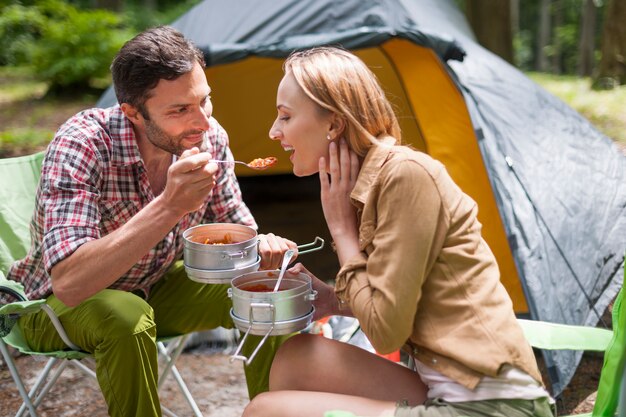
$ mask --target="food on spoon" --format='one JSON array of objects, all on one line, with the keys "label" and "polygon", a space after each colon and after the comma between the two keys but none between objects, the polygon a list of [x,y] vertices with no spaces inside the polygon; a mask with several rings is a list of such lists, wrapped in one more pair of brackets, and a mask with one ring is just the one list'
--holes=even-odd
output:
[{"label": "food on spoon", "polygon": [[277,161],[276,157],[269,156],[271,157],[261,158],[257,158],[248,163],[248,167],[249,166],[253,168],[257,168],[264,169],[274,165]]}]

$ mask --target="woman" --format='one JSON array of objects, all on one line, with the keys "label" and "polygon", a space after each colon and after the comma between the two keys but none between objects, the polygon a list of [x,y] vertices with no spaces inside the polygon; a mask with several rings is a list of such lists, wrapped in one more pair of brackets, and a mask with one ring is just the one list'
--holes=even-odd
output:
[{"label": "woman", "polygon": [[[456,186],[441,163],[422,153],[400,145],[399,123],[376,78],[359,58],[338,48],[318,48],[292,54],[284,64],[284,75],[277,92],[278,116],[269,133],[289,153],[295,175],[304,176],[319,172],[322,206],[341,266],[334,289],[314,277],[314,285],[320,294],[316,317],[332,314],[354,315],[377,352],[388,353],[403,347],[416,361],[415,371],[353,346],[316,336],[302,334],[289,339],[278,352],[270,375],[270,391],[255,398],[245,410],[244,416],[323,416],[325,411],[339,409],[367,416],[552,416],[551,400],[542,383],[533,352],[517,323],[508,294],[500,282],[499,271],[493,254],[481,236],[476,203]],[[292,270],[310,273],[299,263]]]}]

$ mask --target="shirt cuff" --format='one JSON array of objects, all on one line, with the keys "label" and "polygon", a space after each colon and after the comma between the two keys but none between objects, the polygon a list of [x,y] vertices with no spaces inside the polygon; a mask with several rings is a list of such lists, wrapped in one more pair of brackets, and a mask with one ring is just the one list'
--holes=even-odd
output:
[{"label": "shirt cuff", "polygon": [[87,227],[69,227],[65,228],[58,228],[53,232],[51,232],[44,236],[42,245],[44,268],[49,275],[51,270],[55,265],[68,257],[76,251],[79,247],[85,243],[99,238],[100,236],[97,230]]}]

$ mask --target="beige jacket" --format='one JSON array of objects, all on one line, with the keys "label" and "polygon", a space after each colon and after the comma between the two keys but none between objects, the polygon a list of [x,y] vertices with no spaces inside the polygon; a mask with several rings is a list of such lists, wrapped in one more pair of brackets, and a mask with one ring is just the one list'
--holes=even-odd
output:
[{"label": "beige jacket", "polygon": [[502,365],[507,363],[524,371],[541,383],[541,378],[533,352],[516,321],[510,298],[500,281],[499,270],[492,252],[481,236],[481,225],[476,218],[478,209],[476,203],[453,182],[442,164],[425,154],[405,147],[393,146],[393,139],[388,138],[385,146],[373,146],[366,156],[351,198],[358,211],[360,222],[359,234],[361,254],[345,263],[336,277],[336,292],[339,298],[348,303],[375,349],[382,354],[407,346],[418,360],[470,389],[477,385],[483,375],[496,376]]}]

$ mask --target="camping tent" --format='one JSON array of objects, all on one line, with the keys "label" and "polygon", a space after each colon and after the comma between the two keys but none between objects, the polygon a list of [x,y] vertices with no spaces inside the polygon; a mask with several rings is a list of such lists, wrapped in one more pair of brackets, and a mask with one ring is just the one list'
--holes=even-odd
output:
[{"label": "camping tent", "polygon": [[[465,19],[451,0],[204,0],[172,24],[203,49],[207,62],[207,76],[213,91],[214,113],[230,134],[232,151],[241,161],[268,155],[279,155],[279,166],[266,174],[291,172],[289,162],[280,159],[282,148],[266,137],[275,115],[275,90],[282,76],[281,62],[292,50],[325,44],[343,45],[361,57],[377,75],[398,112],[404,141],[442,161],[456,182],[478,202],[484,236],[498,259],[503,280],[518,313],[529,312],[532,318],[561,323],[595,325],[621,285],[626,233],[626,159],[611,141],[569,107],[539,87],[513,67],[478,45]],[[568,384],[582,353],[553,352],[544,354],[556,395]],[[115,100],[111,90],[100,100],[101,105],[112,104]]]}]

